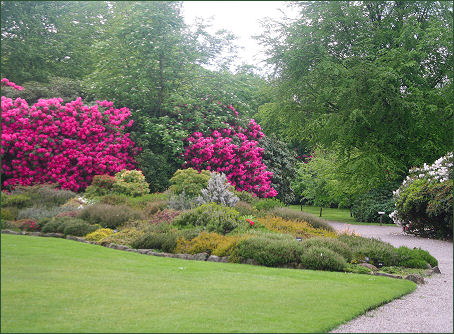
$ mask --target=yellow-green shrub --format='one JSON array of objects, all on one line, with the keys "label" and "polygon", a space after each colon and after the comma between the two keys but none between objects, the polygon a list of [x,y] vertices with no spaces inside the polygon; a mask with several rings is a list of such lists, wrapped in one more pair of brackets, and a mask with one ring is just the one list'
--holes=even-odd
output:
[{"label": "yellow-green shrub", "polygon": [[212,255],[221,256],[229,256],[232,252],[236,245],[242,240],[250,236],[244,235],[238,235],[226,236],[215,233],[201,232],[198,236],[191,240],[187,240],[183,238],[181,238],[177,241],[177,245],[175,249],[175,253],[180,253],[193,254],[205,252]]},{"label": "yellow-green shrub", "polygon": [[108,236],[109,236],[114,233],[114,230],[107,228],[103,228],[95,231],[86,235],[85,238],[85,239],[89,241],[93,241],[97,242]]},{"label": "yellow-green shrub", "polygon": [[149,193],[149,186],[145,179],[145,177],[141,171],[137,170],[127,170],[125,169],[115,174],[115,182],[113,186],[113,190],[118,193],[123,194],[134,197],[141,196]]},{"label": "yellow-green shrub", "polygon": [[313,236],[319,236],[335,238],[338,235],[334,232],[315,228],[305,222],[300,221],[286,220],[280,217],[274,217],[268,216],[264,218],[257,218],[255,221],[260,225],[271,231],[290,234],[297,237],[307,238]]},{"label": "yellow-green shrub", "polygon": [[132,243],[136,240],[144,235],[146,233],[142,230],[140,230],[133,228],[125,228],[125,229],[106,237],[99,241],[99,243],[112,243],[122,245],[131,246]]}]

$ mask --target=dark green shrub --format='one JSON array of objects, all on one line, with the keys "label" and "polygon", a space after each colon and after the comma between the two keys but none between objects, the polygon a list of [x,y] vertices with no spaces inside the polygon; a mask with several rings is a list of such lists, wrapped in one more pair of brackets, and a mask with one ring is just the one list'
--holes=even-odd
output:
[{"label": "dark green shrub", "polygon": [[173,225],[178,227],[195,226],[201,226],[208,231],[225,234],[230,232],[242,223],[238,211],[227,207],[212,203],[206,204],[181,214],[173,221]]},{"label": "dark green shrub", "polygon": [[179,195],[184,192],[187,197],[192,198],[196,197],[200,194],[201,190],[207,187],[211,174],[208,170],[204,170],[199,173],[197,170],[190,168],[182,170],[177,170],[174,174],[170,181],[171,187],[170,185],[169,190],[175,195]]},{"label": "dark green shrub", "polygon": [[45,223],[41,230],[44,233],[57,233],[58,228],[64,224],[60,221],[50,221],[46,223]]},{"label": "dark green shrub", "polygon": [[438,265],[438,261],[426,251],[421,249],[412,249],[402,246],[396,249],[398,257],[397,265],[408,268],[418,268],[425,269],[428,263],[433,267]]},{"label": "dark green shrub", "polygon": [[397,252],[394,247],[390,244],[374,238],[366,238],[358,236],[344,235],[340,235],[338,239],[349,246],[353,253],[353,258],[352,262],[361,262],[365,261],[379,267],[381,262],[383,266],[392,266],[396,264],[398,260]]},{"label": "dark green shrub", "polygon": [[304,252],[301,256],[301,262],[303,266],[307,269],[319,270],[336,271],[343,271],[347,266],[345,259],[340,255],[327,248],[322,247],[318,246],[313,246],[304,251]]},{"label": "dark green shrub", "polygon": [[65,228],[64,226],[63,233],[66,235],[80,236],[80,237],[84,236],[89,233],[96,231],[99,227],[95,226],[83,221],[69,221],[65,223],[64,224]]},{"label": "dark green shrub", "polygon": [[143,217],[141,212],[130,207],[125,205],[114,206],[100,203],[96,203],[81,210],[78,217],[90,223],[95,224],[100,224],[102,227],[114,229],[125,223],[130,220],[137,219],[142,219]]},{"label": "dark green shrub", "polygon": [[284,205],[282,202],[277,199],[271,198],[267,198],[265,199],[261,199],[259,200],[253,204],[256,209],[260,211],[269,211],[277,207],[283,207]]},{"label": "dark green shrub", "polygon": [[229,261],[234,262],[243,262],[249,259],[256,261],[258,264],[272,267],[290,264],[296,264],[300,263],[300,258],[303,252],[303,249],[300,242],[299,242],[293,237],[288,235],[274,234],[259,234],[244,240],[240,241],[233,251]]},{"label": "dark green shrub", "polygon": [[93,178],[91,185],[86,188],[84,196],[88,198],[92,198],[98,196],[104,196],[112,193],[114,184],[115,184],[115,179],[113,176],[107,175],[95,175]]},{"label": "dark green shrub", "polygon": [[306,222],[313,227],[322,229],[333,232],[336,230],[326,222],[314,215],[305,212],[299,211],[289,208],[280,207],[276,207],[269,212],[270,214],[281,217],[288,220],[294,220],[299,221]]},{"label": "dark green shrub", "polygon": [[345,272],[347,272],[361,274],[368,274],[372,272],[372,269],[370,269],[366,267],[355,264],[353,264],[347,263],[347,265],[344,269]]},{"label": "dark green shrub", "polygon": [[388,224],[393,224],[393,220],[388,215],[395,210],[393,195],[391,190],[381,189],[375,189],[359,197],[354,203],[352,209],[352,213],[356,221],[361,222],[380,222],[380,215],[377,213],[380,211],[387,213],[382,217],[382,222]]},{"label": "dark green shrub", "polygon": [[351,248],[345,243],[337,239],[332,238],[315,237],[307,239],[302,241],[302,245],[304,249],[307,249],[313,247],[326,248],[340,255],[348,262],[352,261],[353,254]]}]

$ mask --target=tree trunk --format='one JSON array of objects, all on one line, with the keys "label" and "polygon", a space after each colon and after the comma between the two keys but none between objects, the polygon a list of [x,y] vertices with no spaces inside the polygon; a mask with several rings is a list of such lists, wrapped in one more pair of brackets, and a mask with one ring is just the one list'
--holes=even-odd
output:
[{"label": "tree trunk", "polygon": [[320,212],[319,216],[322,217],[322,211],[323,207],[320,207]]}]

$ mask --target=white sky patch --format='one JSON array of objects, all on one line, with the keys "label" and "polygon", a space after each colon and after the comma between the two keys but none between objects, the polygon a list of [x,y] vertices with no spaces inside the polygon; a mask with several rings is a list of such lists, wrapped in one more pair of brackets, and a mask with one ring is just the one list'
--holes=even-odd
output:
[{"label": "white sky patch", "polygon": [[204,19],[214,18],[211,22],[212,26],[207,30],[211,33],[221,29],[225,29],[230,31],[237,36],[237,43],[242,49],[238,50],[238,58],[235,62],[235,65],[247,64],[254,65],[260,68],[264,65],[259,63],[265,59],[262,47],[251,36],[260,35],[263,31],[259,20],[263,20],[267,17],[278,19],[284,16],[278,9],[282,10],[287,17],[294,18],[297,14],[295,9],[290,8],[286,5],[286,1],[183,1],[182,13],[186,24],[191,25],[197,16]]}]

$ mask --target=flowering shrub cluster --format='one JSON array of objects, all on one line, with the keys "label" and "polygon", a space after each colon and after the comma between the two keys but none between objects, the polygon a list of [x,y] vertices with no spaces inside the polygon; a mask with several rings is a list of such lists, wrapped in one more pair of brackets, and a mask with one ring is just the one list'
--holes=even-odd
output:
[{"label": "flowering shrub cluster", "polygon": [[393,192],[395,203],[395,211],[390,214],[390,216],[396,224],[402,226],[406,232],[419,235],[429,235],[443,238],[448,237],[452,237],[453,215],[453,195],[452,191],[453,187],[453,153],[451,152],[445,156],[440,158],[431,165],[424,164],[422,168],[414,168],[410,169],[409,174],[402,184],[397,190]]},{"label": "flowering shrub cluster", "polygon": [[138,152],[125,129],[132,126],[133,121],[128,119],[130,113],[129,108],[113,109],[113,102],[103,101],[97,101],[97,105],[91,106],[85,106],[79,98],[62,106],[62,98],[55,98],[46,100],[42,99],[30,107],[25,100],[18,98],[14,100],[2,96],[1,105],[1,158],[2,188],[12,189],[17,185],[29,185],[37,183],[57,183],[63,188],[77,191],[83,189],[89,185],[94,175],[101,174],[113,174],[125,169],[133,169],[135,163],[132,156]]},{"label": "flowering shrub cluster", "polygon": [[256,124],[254,120],[250,120],[248,126],[244,129],[240,125],[213,131],[210,135],[205,136],[200,132],[195,132],[186,140],[190,143],[185,153],[185,167],[193,167],[198,170],[209,170],[224,173],[232,185],[239,191],[248,191],[260,197],[273,197],[277,195],[277,191],[270,186],[271,182],[272,173],[267,171],[267,167],[262,161],[263,148],[258,146],[258,140],[264,135],[261,131],[260,125]]},{"label": "flowering shrub cluster", "polygon": [[9,86],[17,90],[23,90],[23,87],[15,84],[14,82],[10,82],[7,78],[2,78],[1,81],[1,87]]}]

